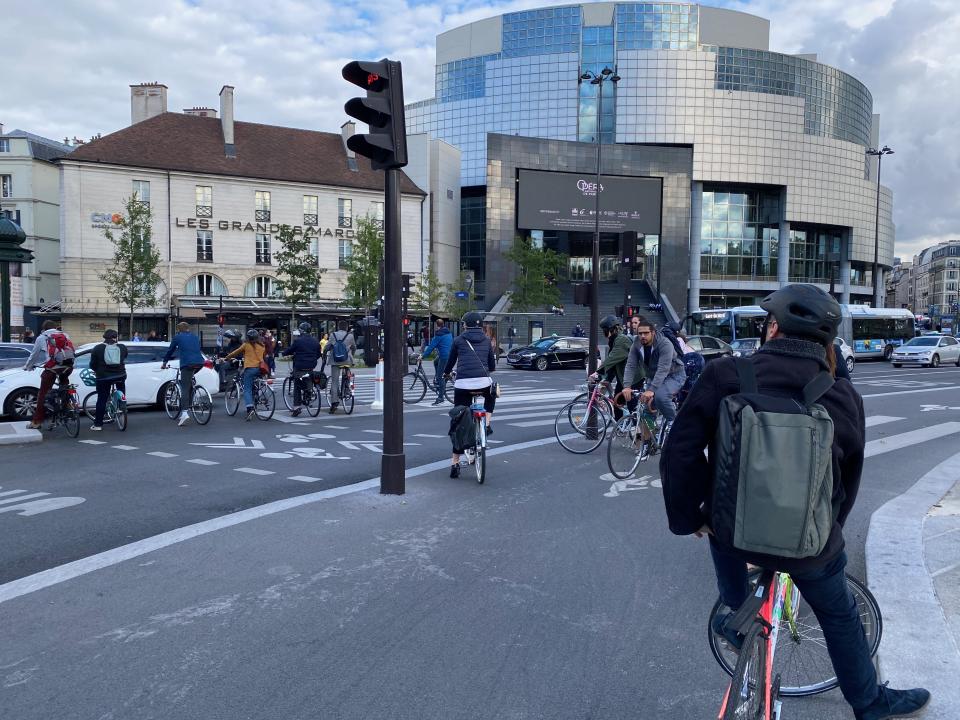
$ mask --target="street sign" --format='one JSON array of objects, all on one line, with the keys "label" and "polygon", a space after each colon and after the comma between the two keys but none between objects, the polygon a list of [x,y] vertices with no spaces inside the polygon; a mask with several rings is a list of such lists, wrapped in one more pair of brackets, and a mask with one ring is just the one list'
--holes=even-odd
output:
[{"label": "street sign", "polygon": [[467,299],[469,294],[465,291],[456,291],[454,296],[458,299]]}]

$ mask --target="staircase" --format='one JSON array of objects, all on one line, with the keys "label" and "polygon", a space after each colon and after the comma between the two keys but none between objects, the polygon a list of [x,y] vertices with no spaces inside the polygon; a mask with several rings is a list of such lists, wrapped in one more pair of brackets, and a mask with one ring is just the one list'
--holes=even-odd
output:
[{"label": "staircase", "polygon": [[[561,295],[560,304],[564,306],[564,316],[550,315],[544,316],[544,336],[555,334],[563,336],[570,335],[577,324],[581,325],[585,333],[589,333],[590,325],[590,307],[576,305],[573,298],[573,284],[565,283],[560,286]],[[640,314],[660,327],[667,323],[663,312],[646,310],[648,304],[655,302],[655,297],[647,281],[633,280],[630,285],[631,304],[640,308]],[[607,315],[615,315],[615,308],[623,303],[623,286],[618,283],[601,283],[599,289],[599,306],[601,319]]]}]

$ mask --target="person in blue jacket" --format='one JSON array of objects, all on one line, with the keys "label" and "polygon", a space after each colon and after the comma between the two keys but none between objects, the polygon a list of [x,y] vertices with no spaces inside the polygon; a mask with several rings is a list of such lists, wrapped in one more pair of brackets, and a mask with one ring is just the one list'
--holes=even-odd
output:
[{"label": "person in blue jacket", "polygon": [[192,403],[192,385],[194,374],[204,366],[205,359],[202,353],[199,338],[191,332],[189,324],[181,321],[177,326],[177,333],[171,342],[160,369],[166,369],[174,354],[178,354],[180,370],[180,415],[178,421],[179,426],[185,425],[189,420],[187,409]]},{"label": "person in blue jacket", "polygon": [[422,353],[424,357],[435,350],[438,356],[433,360],[435,372],[435,384],[437,391],[437,398],[433,403],[434,407],[444,403],[446,381],[443,373],[453,344],[453,335],[445,325],[443,319],[437,319],[436,324],[435,334],[432,340],[424,346]]},{"label": "person in blue jacket", "polygon": [[294,406],[290,416],[299,416],[302,410],[302,391],[304,378],[310,378],[309,373],[314,370],[321,355],[320,341],[311,334],[311,327],[308,323],[304,322],[299,325],[300,335],[294,339],[289,348],[281,352],[283,356],[293,355],[294,386],[293,391]]}]

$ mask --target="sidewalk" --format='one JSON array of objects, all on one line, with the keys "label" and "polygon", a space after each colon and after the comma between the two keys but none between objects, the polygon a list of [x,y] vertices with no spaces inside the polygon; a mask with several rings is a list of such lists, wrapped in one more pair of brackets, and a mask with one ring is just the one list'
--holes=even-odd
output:
[{"label": "sidewalk", "polygon": [[956,719],[960,705],[960,541],[960,453],[942,463],[920,478],[910,490],[886,503],[872,516],[866,545],[867,579],[883,613],[883,638],[878,655],[881,678],[897,688],[926,687],[933,696],[924,720]]}]

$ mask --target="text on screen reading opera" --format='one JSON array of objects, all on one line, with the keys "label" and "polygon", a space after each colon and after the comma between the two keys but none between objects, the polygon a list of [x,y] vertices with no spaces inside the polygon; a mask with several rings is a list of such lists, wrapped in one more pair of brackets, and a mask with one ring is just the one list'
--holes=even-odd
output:
[{"label": "text on screen reading opera", "polygon": [[[519,169],[518,227],[525,229],[575,231],[593,231],[595,224],[595,206],[598,186],[594,175],[579,173],[535,171]],[[630,231],[644,234],[659,235],[661,227],[662,179],[654,177],[636,177],[603,175],[599,187],[599,226],[601,231],[619,233]]]}]

